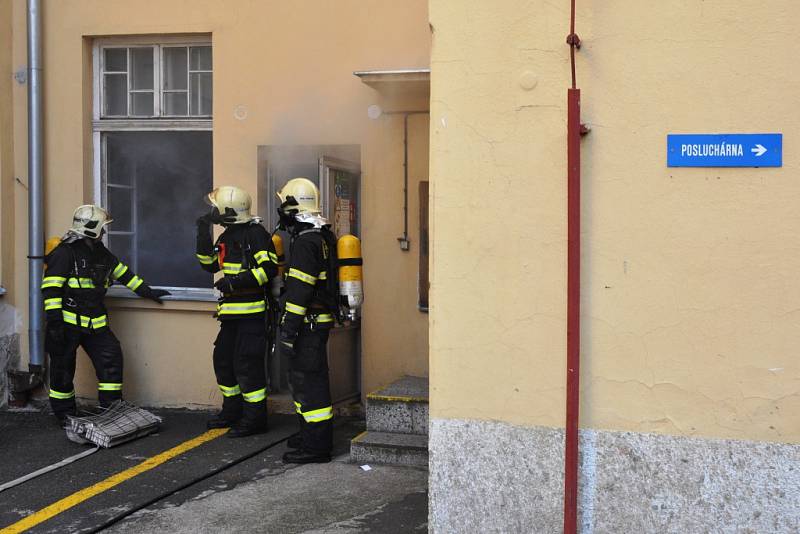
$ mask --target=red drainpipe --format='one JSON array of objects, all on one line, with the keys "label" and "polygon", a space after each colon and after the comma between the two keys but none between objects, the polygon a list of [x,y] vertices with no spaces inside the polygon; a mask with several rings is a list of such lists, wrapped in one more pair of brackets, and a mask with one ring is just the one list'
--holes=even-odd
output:
[{"label": "red drainpipe", "polygon": [[580,324],[580,213],[581,207],[580,184],[580,135],[589,131],[581,124],[580,111],[580,90],[576,88],[575,61],[575,50],[580,47],[580,40],[574,30],[575,20],[575,0],[571,0],[570,33],[567,38],[567,42],[570,46],[572,85],[568,90],[567,144],[568,154],[568,167],[567,171],[568,187],[568,225],[567,308],[567,364],[566,393],[565,456],[564,500],[564,534],[577,534],[577,500],[578,496],[579,414]]}]

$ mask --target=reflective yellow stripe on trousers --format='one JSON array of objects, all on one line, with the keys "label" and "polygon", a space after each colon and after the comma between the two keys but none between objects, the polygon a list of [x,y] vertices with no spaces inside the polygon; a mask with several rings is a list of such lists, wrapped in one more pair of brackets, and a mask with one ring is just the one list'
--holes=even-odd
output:
[{"label": "reflective yellow stripe on trousers", "polygon": [[250,403],[254,403],[262,401],[267,398],[266,391],[266,387],[258,390],[250,392],[243,392],[242,394],[245,401]]},{"label": "reflective yellow stripe on trousers", "polygon": [[224,397],[230,397],[238,395],[242,392],[238,384],[234,386],[225,386],[219,383],[218,386]]},{"label": "reflective yellow stripe on trousers", "polygon": [[331,419],[333,416],[332,405],[327,407],[323,408],[306,412],[299,412],[304,418],[306,422],[311,423],[315,423],[325,421]]},{"label": "reflective yellow stripe on trousers", "polygon": [[49,391],[49,397],[56,399],[63,400],[74,398],[75,394],[74,390],[68,393],[60,392],[56,391],[51,388]]}]

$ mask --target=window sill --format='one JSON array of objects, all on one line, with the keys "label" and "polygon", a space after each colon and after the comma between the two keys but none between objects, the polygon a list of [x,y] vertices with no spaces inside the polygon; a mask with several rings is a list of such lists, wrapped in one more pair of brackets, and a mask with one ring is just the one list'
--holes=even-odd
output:
[{"label": "window sill", "polygon": [[133,118],[129,119],[111,118],[95,119],[93,122],[93,131],[158,131],[160,130],[177,131],[183,130],[192,131],[200,130],[205,131],[213,131],[213,121],[209,118],[194,118]]},{"label": "window sill", "polygon": [[164,287],[160,289],[169,290],[172,294],[163,298],[165,304],[159,304],[153,301],[139,297],[127,288],[120,286],[112,286],[107,290],[108,308],[117,309],[125,308],[130,309],[146,309],[196,311],[206,312],[216,310],[217,297],[214,290],[210,289],[188,288],[172,288]]}]

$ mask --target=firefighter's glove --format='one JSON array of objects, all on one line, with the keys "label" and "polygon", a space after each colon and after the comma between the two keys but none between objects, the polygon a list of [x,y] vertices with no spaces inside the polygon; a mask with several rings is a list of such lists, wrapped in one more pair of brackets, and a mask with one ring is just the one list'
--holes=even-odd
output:
[{"label": "firefighter's glove", "polygon": [[140,296],[154,301],[159,304],[163,304],[162,297],[167,296],[172,294],[170,292],[162,289],[155,289],[148,287],[140,292]]},{"label": "firefighter's glove", "polygon": [[60,353],[65,342],[65,326],[63,320],[64,319],[48,318],[46,326],[45,337],[45,350],[52,356]]},{"label": "firefighter's glove", "polygon": [[221,278],[214,284],[217,289],[226,295],[232,293],[236,290],[242,287],[243,282],[238,275],[233,275],[231,276],[224,276]]}]

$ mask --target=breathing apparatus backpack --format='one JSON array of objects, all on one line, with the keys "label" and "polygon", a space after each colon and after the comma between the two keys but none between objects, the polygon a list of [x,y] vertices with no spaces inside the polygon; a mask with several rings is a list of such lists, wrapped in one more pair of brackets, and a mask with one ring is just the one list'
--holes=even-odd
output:
[{"label": "breathing apparatus backpack", "polygon": [[362,270],[363,261],[361,257],[360,240],[355,236],[348,234],[338,239],[328,226],[317,228],[302,231],[299,235],[312,232],[321,233],[323,249],[323,257],[327,262],[327,273],[325,291],[316,291],[316,297],[321,300],[335,317],[336,321],[340,324],[357,319],[359,309],[363,303]]}]

